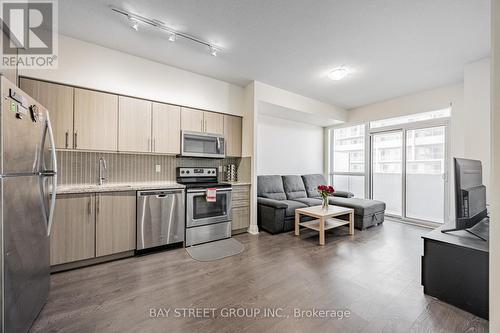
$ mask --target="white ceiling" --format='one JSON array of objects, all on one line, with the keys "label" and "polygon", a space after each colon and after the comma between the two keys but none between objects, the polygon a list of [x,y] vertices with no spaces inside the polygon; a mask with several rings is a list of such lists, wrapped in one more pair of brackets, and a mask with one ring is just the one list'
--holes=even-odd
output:
[{"label": "white ceiling", "polygon": [[[59,0],[59,30],[63,34],[243,86],[253,80],[259,81],[341,107],[351,108],[459,81],[463,78],[463,64],[488,56],[490,48],[490,0],[316,0],[144,0],[140,1],[92,0]],[[111,11],[108,5],[113,5],[153,19],[161,20],[176,29],[219,44],[226,50],[218,57],[210,56],[206,48],[182,40],[172,43],[167,41],[165,33],[141,26],[138,33],[129,28],[124,17]],[[343,81],[330,81],[326,76],[329,70],[340,65],[348,66],[354,72]]]}]

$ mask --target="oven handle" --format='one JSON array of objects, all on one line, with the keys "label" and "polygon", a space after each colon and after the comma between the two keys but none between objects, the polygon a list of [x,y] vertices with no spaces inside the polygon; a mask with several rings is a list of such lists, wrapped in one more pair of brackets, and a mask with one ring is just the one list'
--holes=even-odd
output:
[{"label": "oven handle", "polygon": [[[207,189],[195,189],[189,190],[188,188],[187,192],[190,193],[206,193],[207,191]],[[231,192],[232,190],[232,188],[223,188],[219,189],[216,189],[217,192]]]}]

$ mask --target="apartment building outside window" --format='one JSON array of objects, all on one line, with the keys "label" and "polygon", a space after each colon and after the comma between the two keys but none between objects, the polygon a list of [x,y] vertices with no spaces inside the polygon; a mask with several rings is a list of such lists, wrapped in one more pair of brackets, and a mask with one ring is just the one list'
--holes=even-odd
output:
[{"label": "apartment building outside window", "polygon": [[338,190],[353,192],[356,197],[365,198],[365,164],[366,124],[334,129],[330,130],[330,146],[332,150],[330,157],[330,177],[329,182]]}]

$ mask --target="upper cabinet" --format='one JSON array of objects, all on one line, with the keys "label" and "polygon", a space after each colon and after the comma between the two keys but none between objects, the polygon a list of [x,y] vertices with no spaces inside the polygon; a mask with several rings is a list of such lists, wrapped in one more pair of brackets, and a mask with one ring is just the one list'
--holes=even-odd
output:
[{"label": "upper cabinet", "polygon": [[153,144],[151,135],[152,115],[152,102],[140,99],[120,96],[119,98],[118,127],[118,150],[126,152],[150,152]]},{"label": "upper cabinet", "polygon": [[226,156],[241,157],[241,143],[242,121],[240,117],[182,107],[135,98],[36,80],[22,77],[19,87],[48,109],[54,132],[55,140],[57,149],[69,149],[99,151],[111,151],[168,154],[180,154],[181,136],[181,130],[224,135],[226,144]]},{"label": "upper cabinet", "polygon": [[222,136],[224,133],[224,116],[221,114],[210,112],[204,112],[204,121],[205,125],[204,132],[209,133],[221,134]]},{"label": "upper cabinet", "polygon": [[204,132],[204,126],[203,111],[187,108],[181,107],[181,129],[185,131]]},{"label": "upper cabinet", "polygon": [[180,154],[180,134],[181,114],[180,107],[171,105],[153,102],[152,109],[152,129],[153,145],[152,150],[154,153],[175,154]]},{"label": "upper cabinet", "polygon": [[20,88],[37,101],[47,108],[53,129],[56,148],[63,149],[73,148],[73,101],[74,89],[68,86],[24,78],[20,78]]},{"label": "upper cabinet", "polygon": [[85,89],[75,88],[74,93],[74,148],[79,149],[105,151],[116,151],[118,147],[117,145],[118,103],[118,96],[113,94],[99,92]]},{"label": "upper cabinet", "polygon": [[204,111],[193,109],[183,107],[181,111],[181,128],[182,130],[198,132],[220,134],[224,134],[224,119],[222,114],[212,112]]},{"label": "upper cabinet", "polygon": [[242,151],[242,118],[240,117],[228,115],[224,115],[224,134],[226,145],[226,155],[234,157],[241,157]]}]

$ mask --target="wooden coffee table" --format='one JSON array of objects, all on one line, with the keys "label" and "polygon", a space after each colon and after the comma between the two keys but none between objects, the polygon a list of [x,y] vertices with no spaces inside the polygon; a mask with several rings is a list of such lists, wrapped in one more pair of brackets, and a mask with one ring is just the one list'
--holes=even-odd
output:
[{"label": "wooden coffee table", "polygon": [[[345,225],[349,224],[349,234],[354,235],[354,210],[350,208],[346,208],[338,206],[330,205],[327,210],[323,209],[322,206],[315,206],[304,208],[295,209],[295,235],[300,236],[300,226],[315,230],[319,232],[319,245],[325,245],[325,230],[336,228]],[[300,215],[304,215],[317,218],[317,219],[305,222],[300,222]],[[349,221],[333,218],[344,215],[349,215]]]}]

